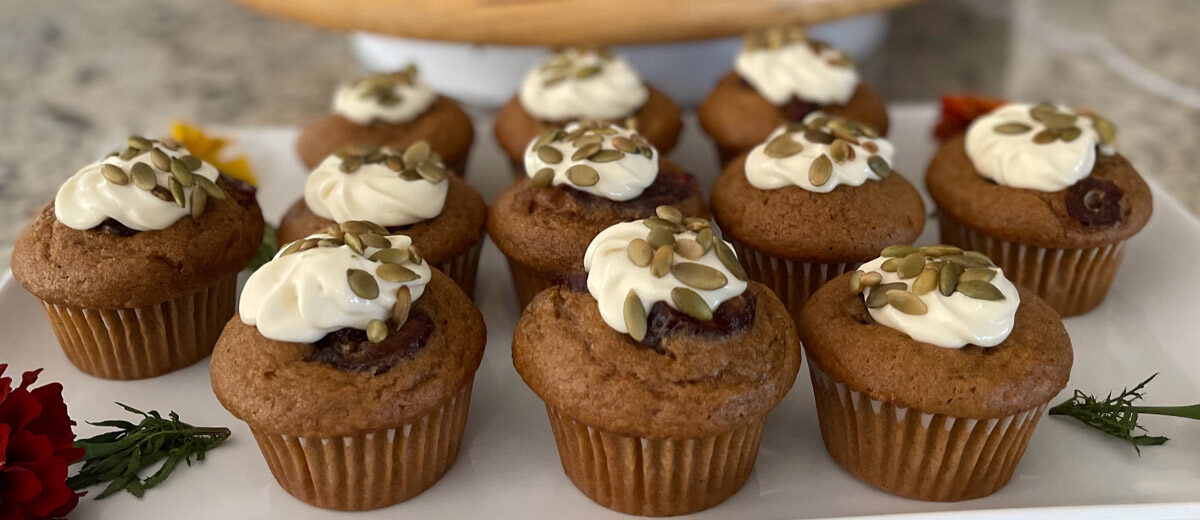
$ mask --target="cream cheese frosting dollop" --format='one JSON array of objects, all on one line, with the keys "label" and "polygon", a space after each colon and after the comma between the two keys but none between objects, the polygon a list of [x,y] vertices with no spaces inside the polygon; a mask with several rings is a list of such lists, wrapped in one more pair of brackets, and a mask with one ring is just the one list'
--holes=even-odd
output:
[{"label": "cream cheese frosting dollop", "polygon": [[773,28],[763,33],[753,33],[747,36],[746,44],[735,60],[735,69],[739,76],[749,83],[761,95],[773,104],[779,106],[787,104],[793,97],[820,105],[844,104],[850,100],[859,83],[859,75],[851,59],[844,53],[823,43],[809,40],[801,28]]},{"label": "cream cheese frosting dollop", "polygon": [[[195,199],[192,192],[202,188],[201,183],[207,181],[208,190],[218,189],[215,184],[219,174],[216,168],[189,155],[185,149],[174,144],[166,146],[159,142],[146,140],[147,150],[134,155],[127,149],[119,155],[113,155],[83,168],[73,175],[59,189],[53,202],[56,219],[74,229],[84,230],[93,228],[110,218],[133,230],[144,231],[165,229],[191,213]],[[155,166],[151,158],[152,153],[163,153],[169,159],[186,159],[196,169],[188,168],[194,178],[202,178],[206,181],[193,180],[191,186],[181,186],[184,204],[175,203],[168,188],[171,184],[172,174],[169,167],[164,169]],[[137,185],[133,173],[135,169],[153,172],[154,184]],[[115,182],[104,175],[105,165],[116,166],[125,176],[123,183]],[[130,138],[132,142],[141,138]]]},{"label": "cream cheese frosting dollop", "polygon": [[[1095,116],[1080,115],[1063,106],[1015,103],[1002,106],[978,118],[968,127],[965,138],[965,147],[968,158],[980,175],[1004,186],[1050,192],[1066,189],[1091,173],[1098,148],[1101,153],[1111,154],[1111,124]],[[1109,139],[1103,139],[1098,129],[1105,129]]]},{"label": "cream cheese frosting dollop", "polygon": [[437,94],[418,76],[415,66],[411,66],[401,71],[362,78],[339,87],[335,93],[333,101],[333,108],[336,113],[353,122],[362,125],[377,121],[397,124],[411,121],[427,111],[437,98]]},{"label": "cream cheese frosting dollop", "polygon": [[[636,294],[646,314],[656,302],[665,302],[673,308],[687,312],[677,304],[673,295],[677,289],[689,290],[700,297],[710,310],[715,310],[725,301],[740,295],[747,289],[747,281],[734,274],[718,256],[716,247],[725,247],[729,258],[736,262],[736,258],[726,242],[711,246],[699,258],[689,259],[680,254],[674,254],[671,262],[672,270],[657,277],[650,266],[638,266],[631,258],[630,243],[636,240],[646,240],[650,231],[644,220],[616,224],[599,233],[591,242],[585,253],[584,264],[587,274],[587,287],[590,294],[596,299],[601,316],[608,325],[618,332],[630,333],[624,316],[626,300],[631,291]],[[719,287],[704,289],[690,285],[680,278],[679,264],[698,264],[724,277],[725,283]],[[699,232],[684,229],[673,234],[675,241],[687,240],[696,241]],[[712,237],[710,229],[707,237],[715,242],[722,239]]]},{"label": "cream cheese frosting dollop", "polygon": [[628,201],[641,195],[656,179],[659,171],[659,153],[645,138],[636,132],[614,124],[598,122],[575,122],[560,130],[552,128],[530,142],[525,151],[524,162],[526,174],[534,180],[535,187],[555,186],[565,184],[574,189],[616,201]]},{"label": "cream cheese frosting dollop", "polygon": [[[414,174],[406,175],[388,166],[390,156],[393,166],[402,156],[385,147],[381,152],[383,160],[367,162],[358,157],[329,156],[311,172],[306,181],[304,195],[305,203],[315,215],[338,222],[353,220],[367,220],[387,227],[409,225],[434,218],[441,214],[446,201],[450,182],[446,175],[431,180]],[[360,165],[348,173],[346,167],[346,160],[357,161]],[[426,160],[441,168],[440,161]]]},{"label": "cream cheese frosting dollop", "polygon": [[[239,305],[239,314],[243,323],[256,327],[263,336],[280,341],[310,343],[319,340],[327,334],[343,328],[365,329],[372,320],[387,320],[396,301],[396,293],[403,286],[409,287],[411,300],[415,302],[423,293],[432,276],[430,266],[422,259],[419,263],[408,260],[400,265],[416,275],[411,281],[397,282],[381,277],[378,271],[386,263],[370,260],[371,256],[382,249],[368,246],[361,255],[346,245],[312,247],[301,251],[292,251],[287,247],[251,275],[243,288]],[[362,271],[373,277],[378,289],[378,296],[370,299],[358,295],[351,287],[348,274],[352,270]],[[411,237],[400,235],[385,236],[394,249],[407,250],[411,248]],[[303,240],[316,240],[333,238],[326,234],[315,234]]]},{"label": "cream cheese frosting dollop", "polygon": [[[883,268],[886,262],[900,263],[903,257],[880,257],[862,265],[859,269],[866,276],[880,276],[879,282],[863,291],[870,316],[878,323],[906,334],[913,339],[945,348],[960,348],[969,344],[981,347],[993,347],[1003,342],[1012,331],[1020,298],[1016,287],[1007,279],[999,268],[987,265],[991,261],[977,262],[987,257],[969,251],[974,267],[966,269],[970,274],[961,274],[957,289],[948,296],[944,294],[942,286],[935,286],[931,291],[913,290],[920,275],[905,278],[893,267]],[[913,313],[910,307],[883,302],[885,293],[872,297],[873,292],[901,290],[918,299],[925,312]],[[925,261],[931,263],[949,258],[926,256]],[[974,285],[970,289],[962,284]],[[940,279],[941,271],[935,274]]]},{"label": "cream cheese frosting dollop", "polygon": [[519,90],[518,99],[525,111],[543,121],[565,121],[579,119],[616,119],[633,115],[648,99],[649,91],[638,74],[628,62],[603,50],[568,48],[554,54],[547,60],[529,71],[526,75]]},{"label": "cream cheese frosting dollop", "polygon": [[865,125],[840,118],[828,116],[821,112],[814,112],[805,117],[804,123],[780,126],[762,143],[753,148],[747,156],[744,168],[746,179],[753,187],[763,190],[779,189],[788,186],[797,186],[812,192],[827,193],[841,185],[859,186],[870,180],[878,180],[891,173],[890,165],[894,154],[893,145]]}]

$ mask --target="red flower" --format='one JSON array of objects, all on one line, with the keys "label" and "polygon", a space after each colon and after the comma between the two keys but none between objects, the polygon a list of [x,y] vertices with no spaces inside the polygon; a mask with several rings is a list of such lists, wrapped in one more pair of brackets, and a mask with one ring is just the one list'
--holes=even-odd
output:
[{"label": "red flower", "polygon": [[934,136],[940,141],[945,141],[965,131],[973,120],[1005,104],[1004,100],[968,95],[955,96],[949,95],[944,95],[941,100],[942,108],[941,116],[934,130]]},{"label": "red flower", "polygon": [[76,423],[69,418],[62,396],[62,384],[53,383],[30,389],[41,370],[23,373],[20,386],[14,389],[12,377],[3,377],[8,364],[0,364],[0,520],[62,518],[76,506],[80,496],[67,486],[68,466],[83,457],[84,449],[74,447],[75,436],[71,428]]}]

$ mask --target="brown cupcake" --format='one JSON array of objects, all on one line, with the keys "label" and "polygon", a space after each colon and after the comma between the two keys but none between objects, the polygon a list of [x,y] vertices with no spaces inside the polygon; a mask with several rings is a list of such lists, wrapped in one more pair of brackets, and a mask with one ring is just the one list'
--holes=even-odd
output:
[{"label": "brown cupcake", "polygon": [[[466,164],[474,133],[470,118],[454,100],[443,96],[437,96],[430,106],[413,119],[402,122],[392,122],[376,119],[361,123],[353,121],[337,113],[326,115],[308,124],[298,136],[296,145],[298,155],[307,168],[313,168],[328,156],[344,148],[357,145],[382,146],[404,149],[418,141],[426,141],[441,157],[449,169],[462,175],[466,174]],[[392,74],[363,78],[358,81],[375,81],[409,74],[415,80],[415,69],[411,68]]]},{"label": "brown cupcake", "polygon": [[[54,202],[41,208],[17,240],[11,260],[13,273],[18,282],[40,300],[67,358],[85,373],[108,379],[136,379],[152,377],[187,366],[209,355],[224,323],[234,312],[237,273],[244,268],[262,242],[263,220],[252,186],[222,175],[215,183],[224,198],[208,197],[197,212],[194,197],[185,202],[199,216],[184,216],[163,229],[136,231],[111,218],[90,229],[74,229],[56,218]],[[135,164],[149,165],[148,154],[142,153],[130,158]],[[141,190],[130,183],[111,187],[115,190]],[[131,197],[149,197],[148,193],[122,193]],[[191,193],[201,188],[197,187],[182,192]]]},{"label": "brown cupcake", "polygon": [[[482,198],[466,181],[452,175],[446,178],[449,186],[441,213],[430,219],[407,225],[386,227],[390,233],[410,236],[425,260],[455,281],[469,295],[473,295],[477,274],[479,256],[486,229],[487,207]],[[280,244],[296,241],[340,223],[317,215],[308,207],[303,196],[291,206],[280,222],[277,234]]]},{"label": "brown cupcake", "polygon": [[[883,99],[868,85],[860,82],[848,100],[840,104],[826,104],[810,102],[793,96],[787,103],[776,105],[766,98],[734,70],[720,79],[712,91],[699,105],[697,113],[702,128],[715,142],[722,165],[762,142],[780,125],[802,121],[810,113],[819,111],[869,125],[883,135],[888,134],[889,120]],[[766,33],[787,31],[792,37],[802,39],[808,44],[835,52],[824,43],[806,39],[802,31],[796,32],[796,28],[775,28]],[[754,42],[755,38],[765,38],[762,34],[752,33],[748,38],[747,46],[764,46],[763,42]],[[787,38],[776,36],[781,44]],[[842,54],[842,58],[848,62],[849,58]]]},{"label": "brown cupcake", "polygon": [[1098,306],[1104,298],[1124,255],[1125,242],[1145,226],[1152,212],[1152,196],[1149,188],[1133,166],[1119,153],[1097,153],[1091,173],[1068,188],[1058,191],[1044,191],[1003,186],[981,176],[966,151],[962,135],[947,140],[932,160],[926,178],[928,189],[938,207],[941,238],[943,242],[981,251],[993,258],[1017,283],[1036,293],[1064,316],[1082,314]]},{"label": "brown cupcake", "polygon": [[[880,249],[893,243],[911,243],[921,234],[925,221],[924,206],[918,191],[902,176],[883,169],[887,175],[877,180],[868,179],[858,186],[840,184],[827,193],[814,192],[798,185],[789,185],[774,189],[759,189],[749,183],[746,172],[747,155],[743,154],[728,165],[716,181],[711,197],[713,214],[727,240],[731,242],[751,278],[772,288],[794,314],[798,314],[811,294],[831,279],[856,268],[860,263],[875,257]],[[796,174],[807,179],[807,171]]]},{"label": "brown cupcake", "polygon": [[[791,319],[781,302],[765,287],[743,279],[725,244],[714,240],[706,225],[686,230],[678,213],[668,209],[651,228],[643,222],[622,223],[607,229],[593,242],[586,289],[581,283],[545,289],[527,307],[513,334],[513,363],[527,385],[545,401],[565,473],[582,492],[601,505],[628,514],[663,516],[686,514],[715,506],[739,490],[752,470],[766,417],[792,386],[800,363],[799,346]],[[639,240],[656,241],[655,234],[665,230],[673,234],[678,253],[666,258],[667,274],[655,274],[653,265],[641,266],[632,251]],[[715,284],[685,275],[686,266],[722,280]],[[624,310],[616,315],[628,334],[606,320],[603,308]],[[699,242],[693,255],[679,244]]]},{"label": "brown cupcake", "polygon": [[[246,325],[239,316],[229,321],[213,354],[211,373],[213,391],[225,409],[248,424],[274,477],[288,493],[316,507],[352,511],[382,508],[409,499],[435,484],[455,461],[465,427],[474,376],[482,357],[486,336],[481,314],[454,282],[434,269],[418,299],[395,304],[390,318],[375,331],[347,327],[331,332],[311,343],[275,340],[265,336],[258,326]],[[241,313],[247,314],[247,303],[243,297]],[[411,256],[405,255],[409,269]]]},{"label": "brown cupcake", "polygon": [[836,462],[857,478],[892,493],[921,500],[956,501],[986,496],[1006,485],[1049,401],[1066,385],[1073,359],[1070,340],[1056,312],[1034,294],[1020,287],[1012,332],[996,346],[982,347],[971,344],[958,348],[947,348],[913,339],[906,333],[874,321],[861,296],[850,288],[866,278],[849,272],[829,282],[813,295],[799,318],[800,335],[807,354],[822,436],[827,449]]}]

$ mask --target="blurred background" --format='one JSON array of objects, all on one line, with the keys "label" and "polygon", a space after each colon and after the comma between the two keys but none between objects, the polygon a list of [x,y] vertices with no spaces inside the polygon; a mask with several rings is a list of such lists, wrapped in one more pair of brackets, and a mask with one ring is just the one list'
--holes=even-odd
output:
[{"label": "blurred background", "polygon": [[[133,132],[163,134],[172,121],[185,120],[207,126],[296,126],[328,110],[334,86],[364,71],[363,59],[380,66],[378,39],[319,29],[262,15],[229,2],[206,0],[111,0],[83,2],[0,0],[0,269],[7,268],[12,243],[30,213],[50,200],[64,179]],[[854,51],[865,79],[891,102],[934,102],[940,94],[967,92],[1025,100],[1053,100],[1100,110],[1119,126],[1119,149],[1145,174],[1200,216],[1200,37],[1200,2],[1189,0],[1057,0],[1041,1],[926,0],[886,13],[815,29],[815,34]],[[720,72],[729,69],[736,42],[709,41],[690,46],[697,56],[714,56]],[[445,60],[422,64],[422,71],[452,79],[456,68],[467,66],[451,54],[423,53],[424,59]],[[497,99],[510,97],[513,88],[497,77],[482,91],[458,93],[484,111],[492,88]],[[705,93],[713,81],[706,76],[690,81]],[[647,55],[638,67],[654,64],[655,53],[638,48]],[[491,128],[479,128],[476,140],[490,140]],[[487,53],[487,49],[466,46],[455,53]],[[677,92],[683,103],[689,99],[686,80]],[[655,74],[641,70],[655,84]]]}]

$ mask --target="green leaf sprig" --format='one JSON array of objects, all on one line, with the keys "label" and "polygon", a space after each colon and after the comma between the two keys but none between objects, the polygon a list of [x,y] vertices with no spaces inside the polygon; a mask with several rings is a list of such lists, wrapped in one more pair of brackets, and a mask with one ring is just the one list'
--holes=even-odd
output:
[{"label": "green leaf sprig", "polygon": [[1140,455],[1140,446],[1162,445],[1170,439],[1164,436],[1153,436],[1138,432],[1147,432],[1146,428],[1139,424],[1139,417],[1143,414],[1169,416],[1200,420],[1200,404],[1184,406],[1140,406],[1133,404],[1143,399],[1145,386],[1159,374],[1156,373],[1132,388],[1123,389],[1120,394],[1113,396],[1111,392],[1102,400],[1076,389],[1073,397],[1050,409],[1049,414],[1072,417],[1097,430],[1130,443]]},{"label": "green leaf sprig", "polygon": [[[181,461],[190,466],[193,460],[203,460],[206,452],[219,445],[230,436],[230,429],[222,427],[197,427],[181,422],[174,410],[164,419],[158,411],[143,412],[121,403],[116,403],[127,411],[142,417],[138,424],[122,420],[112,420],[90,423],[95,426],[111,428],[116,430],[76,441],[75,445],[86,450],[79,473],[67,479],[68,487],[78,490],[105,482],[110,483],[95,499],[102,499],[124,490],[140,498],[145,491],[163,482]],[[140,478],[141,471],[160,461],[163,463],[158,470],[145,479]]]},{"label": "green leaf sprig", "polygon": [[264,227],[262,240],[255,254],[245,268],[252,272],[271,260],[279,249],[279,245],[275,228],[269,224],[265,224]]}]

